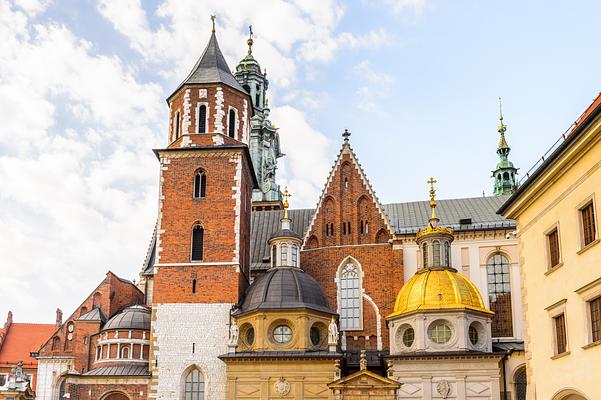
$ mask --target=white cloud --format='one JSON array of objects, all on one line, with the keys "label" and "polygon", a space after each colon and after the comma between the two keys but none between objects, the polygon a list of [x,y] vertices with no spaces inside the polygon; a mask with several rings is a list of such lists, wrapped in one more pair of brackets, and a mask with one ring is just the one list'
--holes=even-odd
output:
[{"label": "white cloud", "polygon": [[368,60],[364,60],[359,63],[353,67],[354,72],[362,79],[366,81],[371,84],[378,85],[384,85],[390,83],[394,79],[390,75],[383,72],[379,72],[373,69],[371,62]]},{"label": "white cloud", "polygon": [[385,3],[391,7],[393,12],[397,14],[400,14],[407,11],[413,12],[416,15],[421,15],[427,5],[427,0],[384,0]]},{"label": "white cloud", "polygon": [[94,45],[76,37],[67,27],[55,23],[34,25],[26,13],[3,2],[0,6],[0,61],[0,120],[4,121],[0,135],[0,219],[3,289],[0,293],[0,316],[10,307],[28,311],[27,315],[14,315],[18,321],[53,321],[53,309],[60,305],[68,313],[101,280],[108,268],[127,279],[137,276],[156,213],[156,161],[150,150],[152,144],[160,143],[159,134],[164,131],[162,91],[158,85],[138,82],[132,69],[117,58],[95,54]]},{"label": "white cloud", "polygon": [[53,0],[13,0],[14,4],[31,16],[34,16],[43,12],[49,7]]},{"label": "white cloud", "polygon": [[363,84],[356,90],[357,98],[361,100],[356,102],[356,107],[363,111],[374,114],[382,114],[383,107],[378,106],[385,98],[389,92],[388,87],[393,81],[393,77],[383,72],[376,71],[372,66],[371,62],[367,60],[363,60],[353,67],[353,71]]}]

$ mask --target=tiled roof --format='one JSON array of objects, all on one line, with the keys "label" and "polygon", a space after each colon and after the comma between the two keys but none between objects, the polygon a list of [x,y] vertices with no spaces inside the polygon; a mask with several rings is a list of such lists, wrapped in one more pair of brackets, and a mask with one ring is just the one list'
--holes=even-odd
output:
[{"label": "tiled roof", "polygon": [[19,361],[23,361],[24,366],[28,367],[32,365],[37,365],[37,360],[30,356],[30,352],[37,352],[50,336],[56,331],[56,324],[13,323],[8,330],[8,333],[0,351],[0,365],[9,364],[13,366]]},{"label": "tiled roof", "polygon": [[76,319],[79,321],[97,321],[106,322],[106,318],[103,314],[100,308],[95,308]]},{"label": "tiled roof", "polygon": [[137,306],[132,306],[125,309],[111,318],[104,326],[102,330],[104,331],[114,329],[120,329],[124,330],[131,329],[150,330],[150,310],[143,306],[135,305]]},{"label": "tiled roof", "polygon": [[178,87],[173,94],[174,94],[185,84],[196,84],[223,83],[241,92],[246,93],[245,91],[234,77],[220,49],[214,32],[213,31],[207,46],[188,76]]},{"label": "tiled roof", "polygon": [[91,370],[83,374],[83,376],[151,376],[147,365],[129,365],[111,366],[99,367]]},{"label": "tiled roof", "polygon": [[[442,226],[449,227],[457,231],[463,231],[502,228],[510,229],[515,227],[515,221],[506,219],[495,212],[509,196],[504,196],[495,196],[442,200],[438,200],[437,213]],[[269,269],[269,252],[267,242],[270,236],[279,230],[283,211],[254,211],[251,217],[251,269],[256,270]],[[384,204],[382,207],[396,234],[414,234],[419,229],[424,227],[429,219],[431,210],[428,201],[419,201],[415,202]],[[290,209],[289,213],[292,223],[292,229],[299,234],[304,236],[308,228],[314,209]],[[466,223],[460,224],[462,218]],[[468,218],[471,222],[467,223]]]}]

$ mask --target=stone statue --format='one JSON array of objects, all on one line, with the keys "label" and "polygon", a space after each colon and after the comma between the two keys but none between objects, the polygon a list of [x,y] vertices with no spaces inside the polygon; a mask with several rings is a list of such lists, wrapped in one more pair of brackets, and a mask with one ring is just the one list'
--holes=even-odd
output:
[{"label": "stone statue", "polygon": [[328,344],[331,345],[336,346],[338,343],[339,337],[339,333],[337,324],[335,318],[332,318],[330,323],[328,327],[328,334],[329,332],[328,340]]},{"label": "stone statue", "polygon": [[360,355],[360,370],[367,370],[367,365],[366,352],[365,350],[361,350]]},{"label": "stone statue", "polygon": [[239,337],[239,328],[236,323],[237,322],[233,321],[230,327],[230,336],[228,344],[229,346],[233,347],[237,346]]}]

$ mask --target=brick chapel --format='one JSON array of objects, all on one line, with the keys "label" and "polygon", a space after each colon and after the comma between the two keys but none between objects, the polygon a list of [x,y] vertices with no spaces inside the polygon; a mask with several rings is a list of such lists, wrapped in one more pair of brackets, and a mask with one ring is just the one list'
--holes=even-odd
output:
[{"label": "brick chapel", "polygon": [[498,153],[501,161],[493,172],[495,196],[442,200],[436,199],[435,179],[429,179],[430,193],[426,201],[381,204],[351,145],[351,133],[344,130],[340,148],[315,209],[289,209],[288,194],[277,183],[277,159],[283,156],[278,130],[269,118],[267,75],[253,54],[253,35],[248,38],[248,51],[232,73],[220,51],[214,25],[205,49],[189,74],[168,98],[169,126],[164,148],[154,149],[160,174],[156,225],[137,285],[110,272],[78,307],[52,331],[37,353],[37,381],[33,386],[37,399],[125,400],[276,399],[523,399],[526,389],[521,318],[520,269],[514,221],[499,216],[496,211],[516,186],[517,169],[509,161],[506,128],[501,119]]}]

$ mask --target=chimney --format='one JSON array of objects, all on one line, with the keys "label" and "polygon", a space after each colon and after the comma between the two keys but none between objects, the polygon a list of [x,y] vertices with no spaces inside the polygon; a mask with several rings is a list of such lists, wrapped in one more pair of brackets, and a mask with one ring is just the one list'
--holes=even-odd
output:
[{"label": "chimney", "polygon": [[59,308],[57,308],[56,313],[56,329],[60,328],[61,324],[62,326],[62,321],[63,313]]}]

